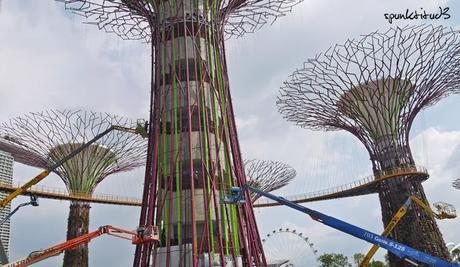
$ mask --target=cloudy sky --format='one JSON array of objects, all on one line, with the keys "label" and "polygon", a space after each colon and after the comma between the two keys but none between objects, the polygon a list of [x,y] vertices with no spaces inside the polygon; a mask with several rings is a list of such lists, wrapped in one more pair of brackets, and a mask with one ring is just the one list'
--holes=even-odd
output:
[{"label": "cloudy sky", "polygon": [[[298,172],[297,181],[278,193],[285,195],[295,194],[321,189],[359,179],[371,174],[366,151],[352,136],[344,132],[326,133],[305,130],[284,121],[277,112],[275,102],[279,86],[305,60],[335,44],[366,33],[391,26],[383,17],[385,12],[403,12],[406,8],[436,11],[439,6],[450,8],[451,19],[433,22],[455,27],[460,24],[460,6],[457,1],[344,0],[306,0],[293,9],[292,13],[257,32],[227,42],[229,71],[241,145],[245,158],[279,160],[291,164]],[[135,41],[124,41],[82,23],[82,19],[66,12],[62,5],[51,0],[0,0],[0,121],[32,111],[54,108],[81,108],[118,114],[134,118],[147,118],[149,98],[149,45]],[[411,143],[417,163],[429,169],[431,177],[424,185],[430,202],[445,201],[460,207],[460,192],[449,186],[453,180],[460,177],[460,151],[459,96],[451,96],[422,112],[418,117],[411,133]],[[11,259],[19,259],[33,251],[62,242],[65,238],[69,202],[42,199],[38,208],[28,207],[18,212],[12,220]],[[304,215],[282,207],[256,210],[261,236],[281,227],[296,228],[311,239],[319,253],[336,252],[350,256],[357,252],[364,252],[369,248],[368,244],[312,221]],[[308,206],[375,232],[383,231],[377,195],[308,204]],[[133,248],[127,241],[103,237],[90,244],[90,266],[130,266],[133,256]],[[108,224],[134,230],[138,222],[139,208],[107,206],[94,204],[91,210],[91,229]],[[96,192],[126,195],[140,195],[143,172],[138,170],[126,174],[114,175],[101,184]],[[446,241],[460,242],[460,231],[457,220],[438,222]],[[15,164],[15,180],[24,182],[40,170]],[[60,266],[62,257],[56,257],[36,266]],[[63,188],[61,181],[52,175],[43,184]],[[307,252],[304,258],[304,266],[315,266],[313,254]],[[28,198],[20,197],[12,203],[14,207]],[[404,20],[403,24],[421,22]]]}]

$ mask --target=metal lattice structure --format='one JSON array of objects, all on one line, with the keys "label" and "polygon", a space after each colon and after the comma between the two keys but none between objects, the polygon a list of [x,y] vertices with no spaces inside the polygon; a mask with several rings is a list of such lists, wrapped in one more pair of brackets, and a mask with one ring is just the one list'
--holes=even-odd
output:
[{"label": "metal lattice structure", "polygon": [[452,181],[452,186],[455,188],[460,190],[460,179],[455,180],[453,183]]},{"label": "metal lattice structure", "polygon": [[[413,26],[374,32],[359,39],[348,40],[345,44],[332,46],[329,50],[306,62],[302,68],[295,71],[281,89],[281,95],[277,102],[281,114],[288,120],[304,128],[329,131],[338,130],[345,130],[356,136],[365,146],[369,152],[375,174],[406,166],[413,166],[414,162],[409,145],[409,132],[416,115],[423,109],[434,104],[442,98],[460,91],[460,36],[458,32],[441,26]],[[449,255],[435,221],[418,208],[414,208],[399,224],[392,236],[397,241],[449,260]],[[403,176],[380,184],[379,193],[384,225],[388,223],[408,195],[414,194],[427,202],[420,178],[416,176]],[[391,256],[392,266],[407,264]]]},{"label": "metal lattice structure", "polygon": [[309,238],[303,233],[291,228],[280,228],[274,230],[265,236],[263,240],[262,240],[268,263],[272,266],[306,266],[308,257],[315,259],[317,258],[317,251]]},{"label": "metal lattice structure", "polygon": [[[252,159],[254,160],[248,160],[244,162],[246,176],[250,185],[260,189],[266,192],[270,192],[283,187],[287,185],[294,179],[296,175],[296,171],[292,167],[287,164],[281,162],[271,161],[258,160]],[[260,196],[251,192],[251,201],[254,203]]]},{"label": "metal lattice structure", "polygon": [[226,0],[222,1],[206,0],[193,1],[175,0],[158,1],[154,0],[59,0],[65,3],[67,9],[86,17],[88,22],[106,31],[115,33],[124,39],[135,39],[151,42],[153,73],[152,77],[149,145],[145,185],[140,221],[139,225],[158,225],[162,238],[160,247],[154,247],[150,244],[137,245],[134,266],[197,266],[205,263],[210,266],[265,266],[266,264],[251,202],[237,207],[219,202],[232,186],[243,186],[246,181],[237,135],[226,64],[224,40],[232,36],[241,36],[245,33],[253,31],[283,15],[301,0]]},{"label": "metal lattice structure", "polygon": [[[170,11],[168,2],[141,0],[56,0],[65,3],[67,9],[87,18],[89,23],[97,25],[101,29],[107,32],[114,33],[126,40],[135,40],[152,41],[152,36],[161,33],[161,27],[176,23],[182,17],[162,17]],[[265,24],[270,23],[290,12],[294,6],[303,0],[230,0],[208,1],[199,2],[195,1],[186,2],[178,1],[172,3],[179,5],[187,5],[179,8],[186,12],[186,21],[194,23],[211,23],[228,37],[240,37],[246,33],[250,33],[259,29]]]},{"label": "metal lattice structure", "polygon": [[[75,110],[51,110],[27,114],[23,116],[14,118],[1,124],[0,133],[0,149],[7,151],[19,162],[28,165],[41,168],[48,168],[79,146],[113,125],[129,127],[135,127],[135,122],[125,118],[104,113]],[[98,184],[112,174],[127,171],[145,165],[147,142],[140,136],[130,133],[118,131],[112,131],[65,163],[54,171],[65,184],[70,194],[81,195],[91,195]],[[68,224],[67,240],[88,233],[90,203],[79,201],[71,201]],[[74,250],[66,251],[64,258],[64,266],[88,266],[88,250],[87,245],[83,245]]]},{"label": "metal lattice structure", "polygon": [[[429,177],[428,172],[424,167],[416,166],[412,166],[410,167],[404,167],[393,169],[389,172],[383,173],[385,176],[377,176],[373,175],[365,177],[366,178],[343,184],[339,184],[333,187],[320,190],[302,193],[301,194],[289,195],[282,197],[295,203],[304,203],[351,197],[371,194],[378,193],[382,183],[390,181],[393,179],[397,179],[402,176],[408,176],[420,178]],[[258,208],[278,206],[283,205],[270,199],[263,198],[256,201],[253,205],[254,208]]]}]

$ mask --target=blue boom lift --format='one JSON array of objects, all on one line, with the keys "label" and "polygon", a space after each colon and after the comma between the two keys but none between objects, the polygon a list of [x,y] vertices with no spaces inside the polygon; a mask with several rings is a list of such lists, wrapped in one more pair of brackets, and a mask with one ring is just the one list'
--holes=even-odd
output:
[{"label": "blue boom lift", "polygon": [[314,220],[322,223],[333,228],[386,249],[397,256],[415,265],[419,262],[434,266],[445,267],[460,267],[460,265],[455,263],[451,263],[417,250],[410,247],[364,229],[358,227],[343,221],[308,208],[292,202],[283,198],[263,191],[246,184],[243,188],[235,187],[231,188],[231,195],[224,198],[223,202],[227,204],[243,204],[245,201],[245,189],[273,200],[283,205],[294,209],[309,215]]}]

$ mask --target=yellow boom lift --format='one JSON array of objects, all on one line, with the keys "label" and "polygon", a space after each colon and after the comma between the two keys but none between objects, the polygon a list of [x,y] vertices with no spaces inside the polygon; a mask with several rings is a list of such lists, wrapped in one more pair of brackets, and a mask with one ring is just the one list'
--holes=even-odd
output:
[{"label": "yellow boom lift", "polygon": [[[406,213],[412,203],[416,204],[425,210],[426,213],[433,217],[437,219],[452,219],[457,217],[455,208],[450,204],[438,202],[433,205],[437,208],[437,212],[433,211],[430,206],[426,204],[414,195],[411,195],[396,213],[392,219],[385,228],[382,234],[384,237],[388,236],[400,220]],[[364,258],[358,267],[367,267],[373,257],[377,251],[379,247],[377,245],[373,245],[372,247]]]}]

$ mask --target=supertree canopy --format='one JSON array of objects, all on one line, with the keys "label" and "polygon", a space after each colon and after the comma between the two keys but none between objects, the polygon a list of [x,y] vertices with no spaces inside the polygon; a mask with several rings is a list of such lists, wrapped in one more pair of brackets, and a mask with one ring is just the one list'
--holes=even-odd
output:
[{"label": "supertree canopy", "polygon": [[[246,176],[250,185],[255,187],[266,192],[270,192],[285,186],[289,184],[293,180],[296,175],[296,171],[292,167],[287,164],[280,162],[272,161],[254,160],[250,160],[244,161],[245,170]],[[253,203],[261,196],[251,192],[251,200]]]},{"label": "supertree canopy", "polygon": [[190,23],[203,30],[210,27],[215,31],[219,31],[229,37],[234,36],[241,36],[249,32],[253,32],[267,23],[273,22],[278,18],[291,11],[292,7],[303,0],[223,0],[185,1],[181,0],[171,1],[143,0],[56,0],[65,3],[66,8],[86,17],[91,24],[96,24],[99,28],[116,34],[124,39],[151,41],[156,34],[161,34],[165,27],[170,27],[182,21]]},{"label": "supertree canopy", "polygon": [[[359,39],[348,40],[345,44],[332,46],[329,50],[306,62],[302,68],[295,71],[281,89],[281,95],[277,102],[281,114],[287,119],[302,127],[317,130],[345,130],[356,136],[367,148],[376,175],[392,169],[413,166],[414,162],[409,145],[409,135],[412,123],[419,112],[450,94],[458,93],[460,89],[460,49],[459,32],[439,26],[413,26],[401,28],[393,28],[383,32],[374,32]],[[395,240],[441,257],[448,259],[449,255],[435,221],[416,206],[402,221],[391,235]],[[421,198],[427,203],[420,177],[412,176],[406,176],[380,183],[379,192],[384,224],[386,225],[408,196],[414,194]],[[392,256],[391,261],[393,266],[402,266],[406,264]]]},{"label": "supertree canopy", "polygon": [[[135,123],[125,118],[104,113],[75,110],[52,110],[36,113],[30,113],[1,124],[0,133],[0,149],[10,152],[18,162],[35,167],[47,168],[66,156],[72,151],[113,125],[128,127],[135,127]],[[70,194],[92,194],[97,185],[111,174],[127,171],[145,165],[147,142],[140,136],[130,133],[118,131],[112,131],[98,141],[67,161],[54,171],[65,184]],[[71,239],[84,234],[88,233],[90,204],[83,202],[73,201],[70,205],[68,224],[67,239]],[[88,245],[80,245],[77,249],[65,251],[64,266],[88,266]]]},{"label": "supertree canopy", "polygon": [[109,32],[114,32],[125,39],[139,39],[152,43],[152,77],[149,145],[143,203],[139,224],[146,226],[157,225],[162,236],[161,244],[155,247],[151,244],[137,245],[134,266],[197,266],[204,263],[210,266],[265,266],[266,264],[251,202],[238,206],[225,204],[220,201],[232,186],[243,186],[246,181],[237,135],[227,73],[224,39],[233,36],[240,36],[247,32],[251,32],[283,15],[301,0],[228,0],[224,1],[206,0],[194,1],[169,0],[60,0],[71,10],[86,17],[88,21]]}]

